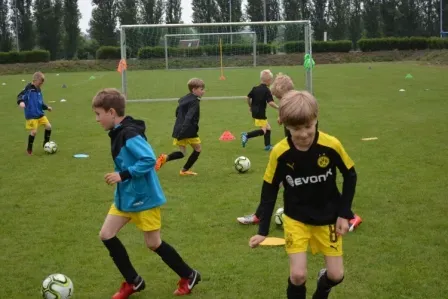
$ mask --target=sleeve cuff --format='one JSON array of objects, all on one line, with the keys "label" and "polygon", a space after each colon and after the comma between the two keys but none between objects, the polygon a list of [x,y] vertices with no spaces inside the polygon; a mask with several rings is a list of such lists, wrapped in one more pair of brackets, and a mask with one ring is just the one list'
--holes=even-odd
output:
[{"label": "sleeve cuff", "polygon": [[120,172],[119,174],[122,181],[124,181],[128,179],[132,178],[132,177],[129,171],[127,170]]},{"label": "sleeve cuff", "polygon": [[338,217],[342,218],[347,219],[349,220],[354,218],[354,213],[350,210],[352,209],[346,209],[339,211],[338,216]]}]

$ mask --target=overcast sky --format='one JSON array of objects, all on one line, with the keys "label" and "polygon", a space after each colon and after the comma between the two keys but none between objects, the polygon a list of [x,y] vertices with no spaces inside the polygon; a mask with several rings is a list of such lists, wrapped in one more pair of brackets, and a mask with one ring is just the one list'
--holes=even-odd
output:
[{"label": "overcast sky", "polygon": [[[92,1],[90,0],[78,0],[78,4],[80,12],[82,16],[80,22],[80,27],[81,31],[86,32],[89,26],[89,22],[91,17],[92,5]],[[191,6],[191,0],[181,0],[182,10],[182,19],[184,23],[191,23],[191,17],[192,13]]]}]

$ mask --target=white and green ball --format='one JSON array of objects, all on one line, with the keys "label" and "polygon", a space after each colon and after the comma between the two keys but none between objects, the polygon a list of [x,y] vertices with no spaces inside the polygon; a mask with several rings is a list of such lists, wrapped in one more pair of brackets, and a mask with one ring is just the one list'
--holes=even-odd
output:
[{"label": "white and green ball", "polygon": [[274,220],[277,225],[282,226],[283,224],[284,210],[283,206],[282,208],[278,208],[274,216]]},{"label": "white and green ball", "polygon": [[250,169],[251,165],[250,161],[247,157],[241,156],[235,160],[234,165],[235,170],[239,172],[240,173],[244,173],[248,171]]},{"label": "white and green ball", "polygon": [[70,299],[73,295],[74,287],[72,282],[70,278],[63,274],[51,274],[43,281],[41,289],[41,294],[44,299]]}]

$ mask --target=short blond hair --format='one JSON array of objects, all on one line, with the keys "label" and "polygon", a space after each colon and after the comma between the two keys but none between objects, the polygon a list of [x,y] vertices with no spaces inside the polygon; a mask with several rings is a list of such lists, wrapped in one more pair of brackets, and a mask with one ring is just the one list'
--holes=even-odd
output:
[{"label": "short blond hair", "polygon": [[92,101],[92,108],[101,108],[105,110],[105,111],[109,111],[110,109],[114,109],[119,117],[124,116],[125,112],[126,100],[124,95],[118,90],[114,88],[106,88],[99,91],[94,97]]},{"label": "short blond hair", "polygon": [[198,78],[193,78],[189,80],[187,84],[190,92],[191,92],[196,88],[205,88],[205,84],[204,81]]},{"label": "short blond hair", "polygon": [[45,79],[45,77],[43,73],[39,71],[37,72],[35,72],[32,77],[32,81],[34,82],[42,80],[42,83]]},{"label": "short blond hair", "polygon": [[271,71],[269,69],[265,69],[260,72],[260,78],[261,82],[266,83],[272,80],[273,79],[273,75]]},{"label": "short blond hair", "polygon": [[280,102],[279,113],[280,119],[282,123],[286,126],[290,126],[294,127],[308,124],[317,119],[318,115],[318,104],[316,98],[312,94],[307,91],[300,91],[292,90],[285,94]]},{"label": "short blond hair", "polygon": [[282,73],[278,73],[271,86],[271,93],[276,97],[281,100],[285,94],[289,91],[293,90],[294,89],[294,85],[292,80],[289,76]]}]

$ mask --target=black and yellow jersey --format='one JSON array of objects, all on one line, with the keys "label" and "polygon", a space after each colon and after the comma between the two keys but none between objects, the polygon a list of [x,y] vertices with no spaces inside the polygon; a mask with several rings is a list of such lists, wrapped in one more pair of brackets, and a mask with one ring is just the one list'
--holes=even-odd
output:
[{"label": "black and yellow jersey", "polygon": [[[260,205],[261,210],[259,234],[264,235],[268,234],[270,222],[279,188],[279,184],[283,182],[284,192],[284,213],[291,218],[309,225],[322,225],[335,224],[337,217],[349,219],[353,218],[351,206],[355,191],[356,181],[356,173],[354,169],[354,163],[348,155],[337,138],[317,130],[312,146],[306,151],[300,151],[294,146],[290,137],[285,138],[274,146],[265,172]],[[344,178],[342,194],[339,192],[336,181],[336,167],[340,171]]]}]

